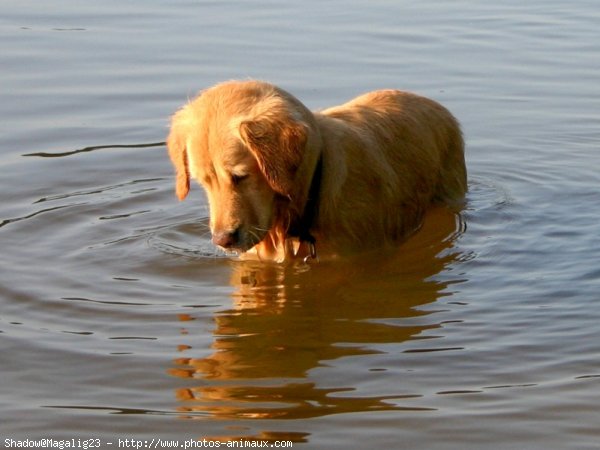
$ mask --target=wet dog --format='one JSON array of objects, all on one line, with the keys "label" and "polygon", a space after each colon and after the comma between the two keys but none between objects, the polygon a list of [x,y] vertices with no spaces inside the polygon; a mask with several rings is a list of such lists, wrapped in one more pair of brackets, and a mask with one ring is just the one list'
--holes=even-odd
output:
[{"label": "wet dog", "polygon": [[258,81],[229,81],[207,89],[174,114],[167,142],[170,157],[176,169],[176,193],[180,200],[186,198],[192,178],[204,186],[210,207],[210,226],[214,243],[224,249],[269,260],[281,261],[287,258],[312,256],[333,257],[401,242],[419,227],[428,208],[435,203],[460,204],[467,189],[463,139],[458,122],[448,110],[435,101],[405,91],[381,90],[364,94],[342,105],[313,113],[291,94],[271,84]]}]

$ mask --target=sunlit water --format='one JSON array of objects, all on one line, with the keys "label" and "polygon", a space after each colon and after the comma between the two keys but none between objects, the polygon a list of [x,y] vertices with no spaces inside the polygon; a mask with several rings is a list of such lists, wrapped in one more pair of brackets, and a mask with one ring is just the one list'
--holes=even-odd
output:
[{"label": "sunlit water", "polygon": [[[599,448],[600,437],[600,9],[594,1],[459,2],[165,2],[136,0],[129,2],[49,2],[5,1],[0,8],[0,81],[0,439],[9,438],[132,438],[289,440],[302,448]],[[262,78],[283,86],[314,109],[335,105],[372,88],[406,88],[442,101],[462,122],[466,139],[470,187],[466,209],[458,217],[444,210],[433,210],[418,235],[391,253],[376,252],[343,262],[285,266],[240,262],[216,253],[207,234],[207,207],[199,187],[183,204],[175,200],[171,167],[162,144],[167,130],[169,115],[198,90],[223,79]]]}]

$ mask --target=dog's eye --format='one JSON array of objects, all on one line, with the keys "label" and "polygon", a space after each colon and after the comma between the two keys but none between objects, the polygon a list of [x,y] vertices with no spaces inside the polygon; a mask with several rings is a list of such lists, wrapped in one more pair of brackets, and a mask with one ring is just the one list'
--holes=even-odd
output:
[{"label": "dog's eye", "polygon": [[242,174],[244,175],[236,174],[231,174],[231,181],[233,185],[238,185],[243,181],[248,178],[248,174]]}]

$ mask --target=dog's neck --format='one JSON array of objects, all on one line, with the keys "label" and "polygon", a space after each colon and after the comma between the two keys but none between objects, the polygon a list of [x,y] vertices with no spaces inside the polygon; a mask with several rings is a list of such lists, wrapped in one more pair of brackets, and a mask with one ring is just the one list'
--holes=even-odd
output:
[{"label": "dog's neck", "polygon": [[307,243],[310,249],[310,256],[316,259],[316,240],[310,231],[318,212],[319,197],[321,186],[323,162],[323,157],[321,153],[317,162],[312,178],[306,202],[302,214],[294,221],[290,225],[287,234],[288,237],[298,238],[300,244]]}]

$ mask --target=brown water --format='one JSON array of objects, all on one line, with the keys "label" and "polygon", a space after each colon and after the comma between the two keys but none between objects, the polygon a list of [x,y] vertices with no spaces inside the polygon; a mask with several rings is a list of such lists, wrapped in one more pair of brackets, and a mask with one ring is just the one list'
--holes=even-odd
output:
[{"label": "brown water", "polygon": [[[472,2],[219,2],[33,2],[5,1],[1,6],[0,103],[0,446],[9,438],[99,438],[103,448],[115,448],[118,439],[254,438],[291,441],[299,448],[600,449],[600,8],[594,1]],[[198,187],[183,204],[174,198],[172,171],[163,146],[118,147],[163,142],[170,114],[198,90],[220,80],[251,77],[266,79],[289,89],[313,109],[338,104],[366,90],[385,87],[413,90],[443,102],[463,122],[471,186],[466,208],[459,218],[443,210],[432,211],[419,234],[392,253],[376,252],[343,262],[287,266],[239,262],[216,254],[207,235],[205,198]]]}]

